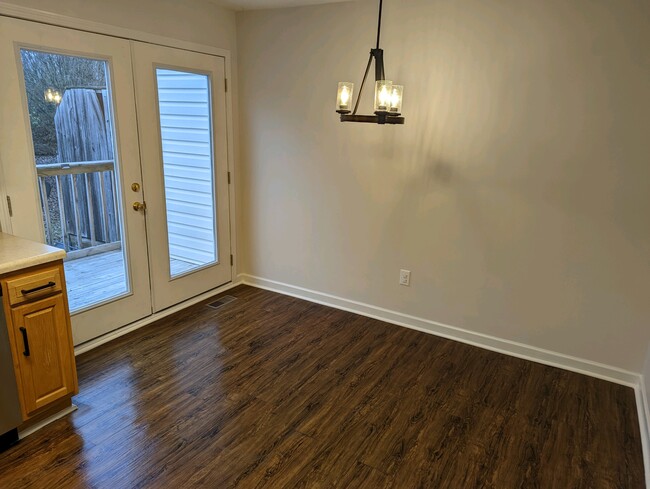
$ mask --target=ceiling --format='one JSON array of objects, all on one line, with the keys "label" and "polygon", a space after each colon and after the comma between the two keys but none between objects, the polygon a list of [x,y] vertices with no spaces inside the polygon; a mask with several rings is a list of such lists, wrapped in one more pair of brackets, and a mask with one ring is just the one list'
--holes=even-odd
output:
[{"label": "ceiling", "polygon": [[213,3],[236,10],[247,10],[273,8],[292,7],[298,6],[341,2],[350,1],[352,0],[211,0]]}]

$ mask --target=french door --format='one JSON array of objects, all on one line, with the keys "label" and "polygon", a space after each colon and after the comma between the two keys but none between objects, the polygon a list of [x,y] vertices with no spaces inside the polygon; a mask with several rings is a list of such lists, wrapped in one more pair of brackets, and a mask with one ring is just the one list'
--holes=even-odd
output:
[{"label": "french door", "polygon": [[151,282],[154,311],[158,311],[231,280],[229,227],[225,73],[224,58],[134,41],[133,49],[137,107],[139,121],[143,179],[146,196],[146,208]]},{"label": "french door", "polygon": [[[141,180],[137,123],[129,41],[24,21],[0,17],[0,158],[3,174],[3,190],[11,203],[10,215],[3,221],[3,231],[68,249],[69,256],[88,254],[65,262],[69,301],[73,314],[73,335],[76,343],[81,343],[151,314],[151,304],[144,217],[126,212],[130,184]],[[100,249],[110,248],[112,261],[99,263],[89,261],[107,257],[107,253],[91,255],[93,248]],[[80,264],[79,270],[68,268]],[[104,226],[106,216],[110,221]]]},{"label": "french door", "polygon": [[67,249],[65,265],[75,344],[83,343],[231,280],[227,173],[225,96],[223,86],[223,58],[178,50],[0,16],[0,164],[3,174],[0,182],[2,231]]}]

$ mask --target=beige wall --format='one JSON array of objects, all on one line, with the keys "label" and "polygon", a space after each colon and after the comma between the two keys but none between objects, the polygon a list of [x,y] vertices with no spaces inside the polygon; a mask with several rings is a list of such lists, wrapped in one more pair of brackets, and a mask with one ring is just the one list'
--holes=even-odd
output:
[{"label": "beige wall", "polygon": [[[538,0],[388,0],[383,35],[388,77],[405,84],[405,127],[340,124],[334,111],[336,82],[344,80],[359,82],[374,38],[376,1],[237,13],[238,48],[240,56],[241,169],[240,173],[242,265],[246,273],[324,292],[640,373],[650,337],[650,138],[650,3],[640,1]],[[398,286],[399,268],[412,270],[412,287]]]},{"label": "beige wall", "polygon": [[108,1],[92,0],[0,0],[1,3],[13,4],[68,16],[117,26],[231,50],[235,49],[236,38],[235,29],[235,15],[233,11],[217,6],[208,0],[112,0]]}]

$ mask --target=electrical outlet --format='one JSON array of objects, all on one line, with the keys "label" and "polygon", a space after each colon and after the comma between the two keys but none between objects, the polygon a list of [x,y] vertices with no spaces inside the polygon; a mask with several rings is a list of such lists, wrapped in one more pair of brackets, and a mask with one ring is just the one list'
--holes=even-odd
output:
[{"label": "electrical outlet", "polygon": [[411,272],[408,270],[401,269],[400,271],[399,284],[405,286],[410,286],[410,276]]}]

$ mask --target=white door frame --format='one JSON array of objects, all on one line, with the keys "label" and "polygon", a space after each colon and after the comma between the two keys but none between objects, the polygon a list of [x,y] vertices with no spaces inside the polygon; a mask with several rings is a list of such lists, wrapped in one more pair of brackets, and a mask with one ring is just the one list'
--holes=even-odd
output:
[{"label": "white door frame", "polygon": [[[157,35],[120,27],[20,6],[0,1],[0,15],[47,24],[136,41],[139,41],[224,57],[225,63],[225,69],[228,88],[226,95],[227,162],[232,184],[229,187],[229,215],[231,231],[230,236],[231,248],[234,259],[232,270],[233,279],[238,276],[237,263],[237,256],[236,185],[237,179],[234,146],[233,99],[233,87],[237,85],[231,82],[233,78],[231,57],[231,52],[226,49]],[[11,225],[9,220],[6,195],[0,178],[0,226],[3,232],[11,233]],[[0,161],[0,171],[4,162]]]}]

